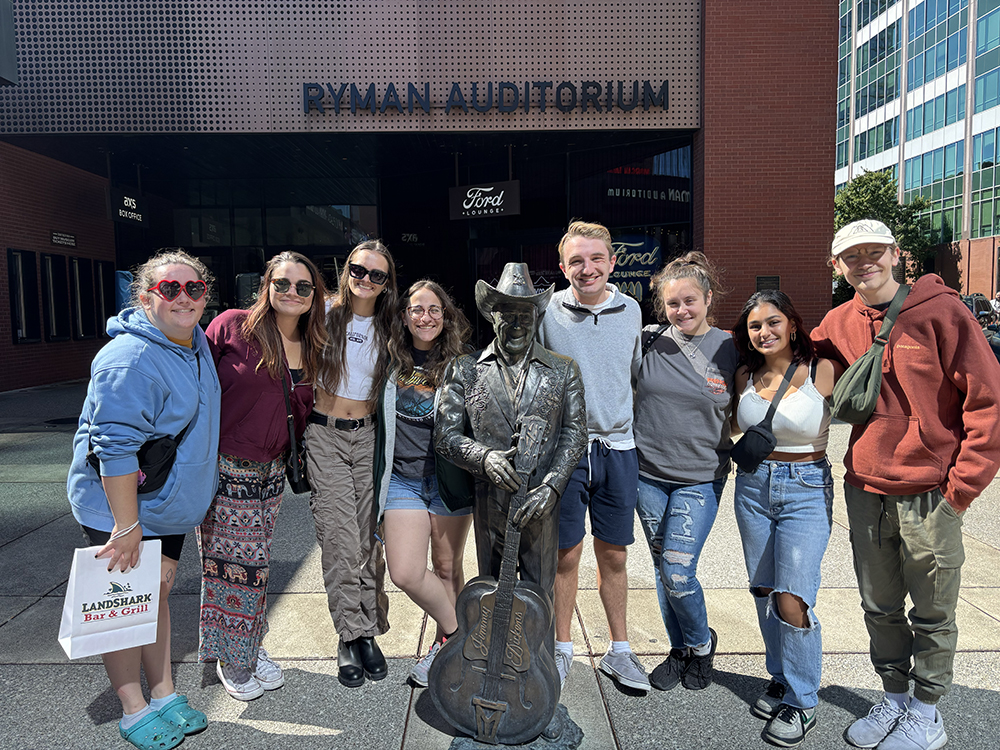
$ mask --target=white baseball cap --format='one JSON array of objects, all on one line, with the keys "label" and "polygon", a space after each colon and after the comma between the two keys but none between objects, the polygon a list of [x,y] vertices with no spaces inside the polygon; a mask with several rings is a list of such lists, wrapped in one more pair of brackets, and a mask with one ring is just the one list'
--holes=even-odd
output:
[{"label": "white baseball cap", "polygon": [[848,249],[862,244],[876,244],[895,245],[896,241],[888,227],[882,222],[872,219],[866,219],[853,222],[842,227],[835,235],[832,245],[832,256],[836,257]]}]

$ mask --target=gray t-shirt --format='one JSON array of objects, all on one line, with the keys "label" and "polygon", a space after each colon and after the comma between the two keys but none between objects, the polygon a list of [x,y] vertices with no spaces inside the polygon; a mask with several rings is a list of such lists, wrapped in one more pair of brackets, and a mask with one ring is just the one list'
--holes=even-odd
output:
[{"label": "gray t-shirt", "polygon": [[432,441],[434,418],[434,407],[435,389],[428,380],[422,366],[426,362],[427,352],[411,348],[415,368],[408,376],[398,375],[396,385],[396,428],[392,472],[406,478],[421,478],[433,474],[435,470],[434,453]]},{"label": "gray t-shirt", "polygon": [[[638,374],[635,401],[634,431],[641,475],[655,480],[690,485],[710,482],[727,474],[729,469],[731,407],[738,356],[734,341],[729,333],[713,327],[701,336],[687,337],[671,326],[658,338],[642,360]],[[659,324],[643,328],[643,343],[658,329]]]}]

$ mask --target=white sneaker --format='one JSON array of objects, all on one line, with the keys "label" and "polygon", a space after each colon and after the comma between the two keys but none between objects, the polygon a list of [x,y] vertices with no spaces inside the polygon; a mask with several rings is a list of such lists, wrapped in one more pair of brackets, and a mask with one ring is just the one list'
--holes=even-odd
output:
[{"label": "white sneaker", "polygon": [[554,654],[558,673],[560,681],[560,689],[562,689],[571,667],[572,663],[573,655],[560,650],[556,649]]},{"label": "white sneaker", "polygon": [[280,666],[274,661],[263,647],[259,647],[258,656],[254,677],[262,688],[266,691],[278,689],[283,686],[285,682],[283,672]]},{"label": "white sneaker", "polygon": [[882,740],[886,738],[906,712],[906,708],[901,708],[886,697],[881,702],[873,705],[867,716],[858,719],[846,730],[846,741],[857,748],[875,748]]},{"label": "white sneaker", "polygon": [[234,699],[242,701],[250,701],[263,695],[264,690],[248,669],[225,664],[220,659],[217,663],[217,673],[225,689]]},{"label": "white sneaker", "polygon": [[935,709],[933,720],[919,712],[908,709],[891,732],[878,746],[879,750],[937,750],[947,744],[947,738],[940,713]]}]

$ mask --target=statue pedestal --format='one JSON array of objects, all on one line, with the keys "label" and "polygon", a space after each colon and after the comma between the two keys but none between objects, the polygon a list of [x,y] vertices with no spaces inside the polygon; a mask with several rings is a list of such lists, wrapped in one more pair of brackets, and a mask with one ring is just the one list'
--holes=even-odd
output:
[{"label": "statue pedestal", "polygon": [[552,720],[544,732],[538,737],[530,742],[517,745],[494,745],[477,742],[473,737],[456,737],[450,745],[450,750],[489,750],[496,747],[515,748],[522,750],[576,750],[580,746],[584,735],[583,731],[569,716],[568,711],[563,704],[558,704]]}]

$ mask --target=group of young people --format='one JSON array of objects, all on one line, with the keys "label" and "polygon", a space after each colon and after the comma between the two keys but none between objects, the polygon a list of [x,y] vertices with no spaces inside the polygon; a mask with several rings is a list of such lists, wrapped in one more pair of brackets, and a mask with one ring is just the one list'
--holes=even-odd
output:
[{"label": "group of young people", "polygon": [[[375,639],[389,628],[384,573],[437,623],[434,644],[409,675],[422,686],[442,643],[458,629],[454,601],[463,585],[463,552],[471,520],[470,502],[443,491],[454,468],[432,448],[435,408],[447,364],[469,348],[470,323],[437,282],[420,280],[399,296],[393,259],[384,245],[374,239],[354,247],[329,298],[317,267],[303,255],[286,251],[269,260],[251,309],[225,311],[202,332],[198,325],[213,283],[206,266],[177,248],[161,252],[136,271],[131,305],[107,324],[112,341],[95,357],[67,486],[75,515],[112,570],[137,566],[143,538],[163,541],[157,642],[103,655],[108,676],[124,708],[119,734],[136,747],[169,749],[207,726],[207,718],[174,691],[170,670],[170,593],[185,534],[195,528],[203,568],[199,660],[214,661],[225,691],[238,700],[252,700],[285,684],[283,671],[264,648],[270,553],[292,439],[305,442],[313,513],[330,613],[339,636],[338,681],[350,688],[387,677],[387,664]],[[833,484],[827,448],[831,395],[837,377],[870,347],[897,289],[898,246],[885,225],[866,220],[837,232],[830,261],[858,292],[811,333],[784,292],[758,292],[747,301],[731,332],[715,327],[712,312],[723,294],[719,272],[702,252],[690,252],[670,262],[651,279],[658,324],[642,328],[639,305],[609,281],[616,259],[608,229],[574,221],[558,245],[559,265],[570,286],[553,294],[537,331],[542,345],[577,361],[585,388],[589,446],[557,504],[559,549],[554,591],[556,665],[564,683],[574,660],[571,630],[588,511],[611,645],[598,666],[619,684],[640,691],[709,687],[717,645],[696,570],[730,473],[731,436],[761,422],[787,377],[773,416],[774,450],[755,470],[735,472],[735,511],[771,679],[750,709],[767,722],[762,735],[776,746],[795,747],[815,727],[823,648],[815,608],[822,560],[831,531]],[[852,432],[844,482],[853,551],[875,668],[886,696],[846,731],[856,747],[907,750],[940,748],[947,740],[936,704],[950,686],[962,552],[961,515],[1000,468],[1000,368],[958,295],[930,274],[915,282],[891,331],[876,414]],[[668,657],[648,675],[628,642],[626,558],[637,513],[653,559],[660,610],[671,647]],[[164,487],[144,494],[138,452],[146,442],[167,436],[178,439],[175,465]],[[146,671],[150,702],[139,685],[140,666]]]}]

